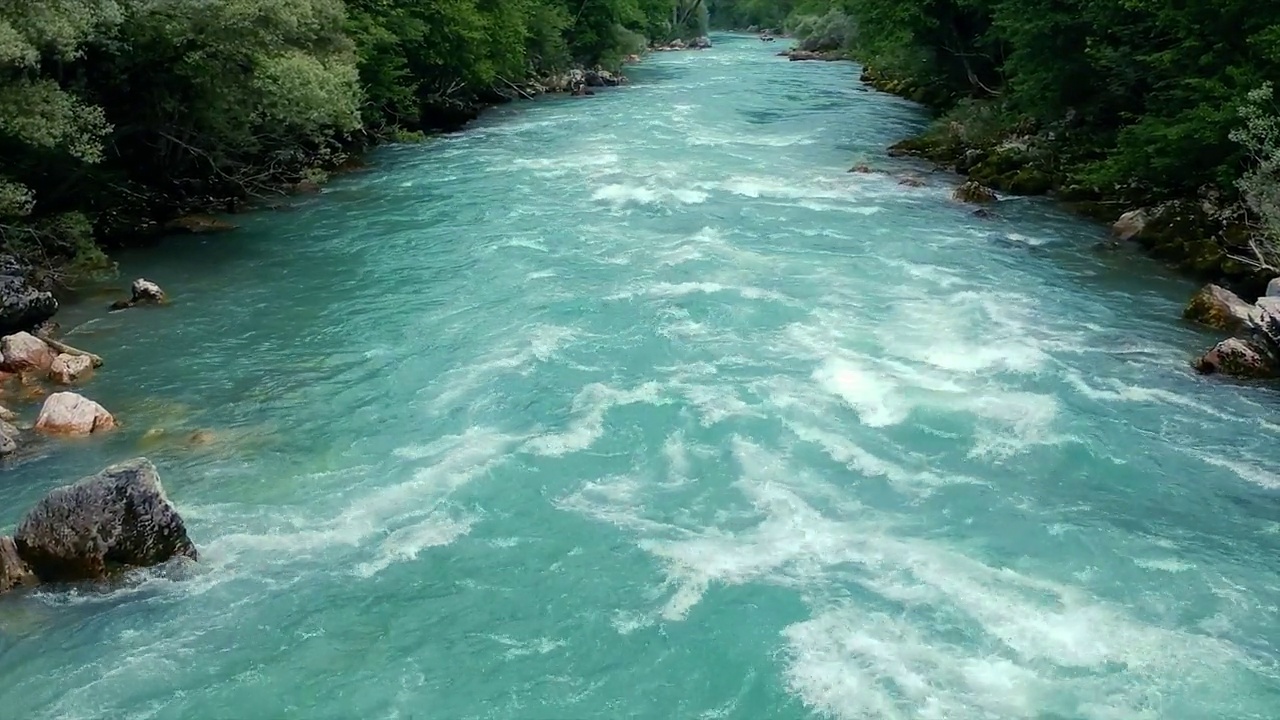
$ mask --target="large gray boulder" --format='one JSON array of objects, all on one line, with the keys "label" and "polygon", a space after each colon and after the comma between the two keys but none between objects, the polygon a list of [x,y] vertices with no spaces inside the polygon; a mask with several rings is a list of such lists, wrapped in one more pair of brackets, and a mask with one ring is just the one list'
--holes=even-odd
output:
[{"label": "large gray boulder", "polygon": [[58,302],[50,293],[39,289],[32,285],[26,277],[24,268],[11,256],[0,256],[0,335],[31,329],[52,317],[58,311]]},{"label": "large gray boulder", "polygon": [[197,558],[197,550],[188,536],[183,520],[166,496],[156,469],[148,459],[139,458],[109,467],[97,474],[52,491],[24,516],[13,538],[18,555],[42,581],[71,581],[103,578],[120,569],[158,565],[176,557]]}]

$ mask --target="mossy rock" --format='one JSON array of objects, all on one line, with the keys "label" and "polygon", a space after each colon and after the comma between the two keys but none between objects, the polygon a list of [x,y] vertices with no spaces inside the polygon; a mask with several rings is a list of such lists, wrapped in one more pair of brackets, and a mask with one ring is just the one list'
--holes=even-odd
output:
[{"label": "mossy rock", "polygon": [[1252,306],[1230,291],[1215,284],[1208,284],[1196,293],[1188,303],[1183,312],[1184,319],[1227,332],[1236,332],[1241,328],[1250,316]]},{"label": "mossy rock", "polygon": [[1221,247],[1215,242],[1211,240],[1199,240],[1184,243],[1184,250],[1188,256],[1179,265],[1179,269],[1201,276],[1209,276],[1216,277],[1222,274],[1222,265],[1227,256]]},{"label": "mossy rock", "polygon": [[987,159],[982,163],[983,170],[994,175],[1001,175],[1017,173],[1035,161],[1023,150],[1004,149],[990,152]]},{"label": "mossy rock", "polygon": [[925,105],[930,105],[931,93],[927,88],[921,87],[916,87],[906,96],[914,102]]},{"label": "mossy rock", "polygon": [[1095,188],[1078,184],[1070,184],[1056,189],[1056,197],[1064,202],[1085,204],[1102,205],[1107,206],[1107,214],[1098,219],[1109,220],[1114,219],[1117,213],[1111,205],[1102,202],[1102,194]]},{"label": "mossy rock", "polygon": [[1098,201],[1066,201],[1065,205],[1072,211],[1084,217],[1100,222],[1108,223],[1116,219],[1117,215],[1116,205],[1114,203]]},{"label": "mossy rock", "polygon": [[1021,195],[1041,195],[1052,189],[1054,184],[1052,177],[1047,174],[1031,168],[1025,168],[1014,175],[1010,180],[1006,189],[1010,192]]}]

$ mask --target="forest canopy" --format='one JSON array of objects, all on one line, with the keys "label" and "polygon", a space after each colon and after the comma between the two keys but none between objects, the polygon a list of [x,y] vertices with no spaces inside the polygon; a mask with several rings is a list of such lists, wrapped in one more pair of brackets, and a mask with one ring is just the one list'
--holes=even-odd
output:
[{"label": "forest canopy", "polygon": [[[1258,119],[1276,116],[1265,81],[1280,77],[1280,3],[1237,0],[772,0],[709,0],[712,23],[722,27],[787,27],[803,40],[840,22],[846,23],[845,47],[851,56],[911,89],[912,96],[931,105],[971,133],[1016,134],[1035,129],[1054,139],[1064,183],[1100,193],[1146,200],[1190,196],[1210,188],[1233,194],[1241,177],[1257,168],[1262,146],[1280,144],[1280,133]],[[1250,131],[1241,136],[1248,115]]]},{"label": "forest canopy", "polygon": [[640,52],[649,41],[705,34],[705,13],[691,12],[697,0],[220,0],[0,0],[0,193],[0,251],[78,277],[109,267],[100,245],[133,242],[153,223],[180,213],[255,196],[279,185],[306,179],[341,160],[349,150],[383,134],[458,127],[507,86],[577,65],[615,68],[627,54]]}]

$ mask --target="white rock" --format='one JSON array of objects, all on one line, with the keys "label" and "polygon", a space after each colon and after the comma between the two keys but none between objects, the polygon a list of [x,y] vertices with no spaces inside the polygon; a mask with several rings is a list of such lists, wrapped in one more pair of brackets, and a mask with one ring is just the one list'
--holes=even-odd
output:
[{"label": "white rock", "polygon": [[92,361],[86,356],[63,353],[56,356],[50,368],[50,378],[59,384],[70,385],[83,379],[92,373],[93,368]]},{"label": "white rock", "polygon": [[164,302],[166,295],[159,285],[144,278],[138,278],[133,281],[131,288],[132,302],[136,303],[160,303]]},{"label": "white rock", "polygon": [[1138,236],[1146,227],[1150,219],[1145,210],[1139,209],[1123,213],[1111,228],[1113,232],[1121,241],[1128,241]]},{"label": "white rock", "polygon": [[1266,287],[1265,296],[1270,297],[1280,297],[1280,276],[1271,280]]},{"label": "white rock", "polygon": [[12,371],[33,370],[47,371],[54,360],[54,354],[50,347],[42,340],[26,332],[20,332],[0,339],[0,352],[3,356],[5,369]]},{"label": "white rock", "polygon": [[97,403],[73,392],[60,392],[49,396],[44,403],[36,423],[36,430],[51,434],[84,435],[114,429],[115,423],[113,416]]}]

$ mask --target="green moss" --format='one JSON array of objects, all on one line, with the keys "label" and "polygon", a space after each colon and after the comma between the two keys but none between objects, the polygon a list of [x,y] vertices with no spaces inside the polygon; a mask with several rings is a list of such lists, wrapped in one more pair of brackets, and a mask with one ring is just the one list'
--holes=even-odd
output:
[{"label": "green moss", "polygon": [[397,128],[391,131],[390,138],[392,142],[403,143],[420,143],[426,141],[426,135],[420,131]]},{"label": "green moss", "polygon": [[1053,186],[1053,180],[1048,174],[1032,168],[1026,168],[1016,173],[1010,181],[1007,188],[1009,192],[1022,195],[1039,195],[1048,192]]}]

